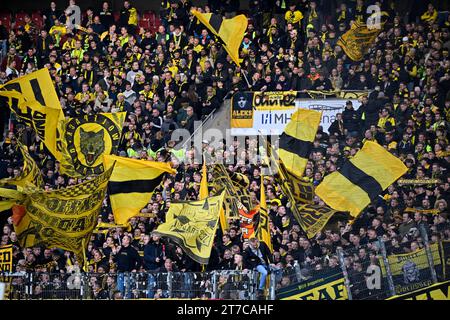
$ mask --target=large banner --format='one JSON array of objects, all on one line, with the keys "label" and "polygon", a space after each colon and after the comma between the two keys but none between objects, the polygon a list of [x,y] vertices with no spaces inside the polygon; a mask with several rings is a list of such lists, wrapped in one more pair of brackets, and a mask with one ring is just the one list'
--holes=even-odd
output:
[{"label": "large banner", "polygon": [[450,280],[442,283],[438,283],[426,288],[419,290],[403,295],[399,295],[391,297],[385,300],[450,300]]},{"label": "large banner", "polygon": [[[289,91],[287,92],[241,92],[237,93],[232,97],[231,106],[231,135],[281,135],[294,112],[298,109],[304,109],[322,111],[322,117],[320,123],[325,133],[336,118],[337,113],[342,113],[345,108],[345,103],[350,99],[297,99],[298,93]],[[350,98],[356,111],[361,104],[356,98]]]},{"label": "large banner", "polygon": [[348,300],[348,294],[344,282],[344,278],[340,268],[333,272],[315,277],[305,282],[300,283],[282,288],[277,291],[276,298],[278,300]]},{"label": "large banner", "polygon": [[98,221],[98,216],[105,196],[107,184],[113,169],[112,167],[100,175],[77,185],[61,189],[49,191],[38,191],[30,194],[25,202],[24,206],[16,206],[13,209],[13,220],[16,215],[18,220],[14,222],[19,241],[22,247],[31,247],[39,245],[44,245],[48,247],[56,247],[75,252],[78,257],[82,257],[85,242],[87,246],[90,236]]},{"label": "large banner", "polygon": [[1,275],[1,273],[9,273],[13,271],[12,269],[13,265],[13,250],[12,245],[7,245],[5,246],[1,246],[0,249],[0,282],[7,282],[9,281],[4,279]]},{"label": "large banner", "polygon": [[[425,248],[421,249],[411,253],[392,255],[388,256],[388,260],[390,267],[395,288],[395,292],[399,295],[423,288],[431,286],[433,282]],[[433,244],[429,247],[432,252],[434,267],[442,265],[439,253],[438,244]],[[384,267],[382,267],[384,274],[386,274]],[[379,262],[383,265],[382,261]]]}]

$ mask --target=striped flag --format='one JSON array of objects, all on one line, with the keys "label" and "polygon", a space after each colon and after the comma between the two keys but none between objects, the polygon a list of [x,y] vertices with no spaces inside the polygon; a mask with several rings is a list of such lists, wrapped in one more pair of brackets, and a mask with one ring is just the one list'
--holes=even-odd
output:
[{"label": "striped flag", "polygon": [[321,116],[321,112],[312,110],[298,109],[292,116],[280,138],[278,154],[286,169],[292,174],[298,177],[302,177],[307,163],[320,122]]},{"label": "striped flag", "polygon": [[196,10],[191,10],[192,14],[199,19],[199,21],[205,25],[211,32],[223,41],[225,50],[227,51],[233,61],[239,66],[239,48],[243,40],[247,28],[248,22],[247,17],[241,14],[230,19],[224,19],[221,15],[210,13],[201,13]]},{"label": "striped flag", "polygon": [[144,206],[148,204],[155,189],[162,182],[164,173],[176,174],[176,170],[172,169],[169,163],[158,162],[143,160],[132,159],[113,155],[104,155],[105,166],[108,168],[115,163],[114,169],[110,179],[108,187],[114,219],[117,224],[123,224],[127,223],[128,219],[138,214]]},{"label": "striped flag", "polygon": [[345,162],[339,170],[325,177],[322,183],[320,183],[316,189],[316,194],[332,208],[339,211],[349,211],[353,217],[357,217],[364,208],[372,202],[390,185],[403,175],[407,171],[407,167],[403,164],[401,160],[392,155],[381,146],[375,142],[367,141],[359,152],[351,159]]}]

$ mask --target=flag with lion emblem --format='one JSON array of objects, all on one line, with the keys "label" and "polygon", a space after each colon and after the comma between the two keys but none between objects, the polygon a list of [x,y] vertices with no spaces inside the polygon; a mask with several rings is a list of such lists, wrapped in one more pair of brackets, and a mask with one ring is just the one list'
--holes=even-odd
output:
[{"label": "flag with lion emblem", "polygon": [[101,174],[104,170],[103,155],[115,154],[121,141],[122,129],[126,116],[126,112],[120,112],[116,113],[101,113],[93,115],[86,115],[82,117],[70,118],[65,121],[61,130],[63,133],[62,146],[63,144],[63,155],[61,161],[61,173],[65,174],[72,177],[82,177],[94,174]]}]

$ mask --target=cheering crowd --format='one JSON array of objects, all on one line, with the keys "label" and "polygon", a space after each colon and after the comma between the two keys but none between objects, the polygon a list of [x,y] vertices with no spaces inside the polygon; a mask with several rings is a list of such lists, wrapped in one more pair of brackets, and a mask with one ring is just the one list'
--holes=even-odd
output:
[{"label": "cheering crowd", "polygon": [[[127,111],[119,155],[134,158],[173,162],[178,174],[167,177],[142,212],[148,216],[132,218],[128,227],[93,234],[86,253],[90,271],[102,274],[141,271],[186,271],[255,269],[254,253],[259,251],[243,241],[239,219],[231,220],[227,232],[218,231],[208,264],[205,269],[191,259],[174,243],[150,234],[163,221],[171,201],[198,199],[202,165],[192,161],[194,151],[174,148],[177,141],[170,140],[172,132],[180,127],[194,132],[194,121],[201,120],[219,108],[235,91],[369,90],[358,109],[349,101],[342,113],[337,115],[328,132],[318,131],[304,178],[316,185],[356,153],[365,141],[376,141],[402,160],[409,169],[403,179],[417,179],[422,183],[391,186],[350,225],[342,222],[308,239],[289,209],[290,205],[272,176],[264,179],[274,253],[264,255],[265,263],[281,270],[298,265],[307,271],[337,266],[336,248],[357,249],[378,236],[395,245],[395,253],[412,252],[424,244],[413,240],[420,235],[410,231],[425,223],[431,241],[450,240],[448,163],[450,150],[448,139],[450,112],[450,15],[438,13],[441,8],[424,2],[406,14],[397,10],[391,1],[377,2],[390,16],[374,45],[362,61],[352,62],[337,44],[338,38],[349,29],[352,21],[366,22],[368,1],[314,1],[250,0],[249,25],[240,49],[241,67],[233,63],[219,41],[189,12],[193,5],[190,0],[162,1],[156,27],[146,28],[139,23],[140,15],[131,2],[125,0],[116,20],[108,2],[97,8],[83,8],[82,28],[64,28],[69,15],[66,8],[58,8],[53,1],[42,14],[44,24],[41,29],[27,16],[23,25],[7,29],[0,24],[1,55],[0,84],[44,67],[49,69],[65,116],[72,117],[103,112]],[[0,158],[9,163],[5,177],[14,177],[20,174],[22,162],[16,139],[21,139],[42,171],[47,191],[79,183],[76,179],[59,174],[59,165],[31,129],[24,126],[2,105],[0,129],[2,136]],[[56,248],[20,248],[9,212],[3,212],[1,245],[14,244],[14,271],[69,272],[82,264],[69,252]],[[260,198],[261,168],[247,161],[259,152],[256,140],[247,138],[244,146],[236,142],[216,148],[203,141],[203,149],[218,159],[235,159],[228,169],[246,174],[250,182],[249,191],[256,207]],[[239,1],[208,1],[208,5],[196,9],[231,17],[239,13]],[[115,223],[110,207],[106,200],[98,222]],[[98,293],[116,285],[106,277],[104,282],[92,282]],[[114,298],[121,291],[119,278],[115,294],[98,294],[95,298]],[[433,179],[431,183],[423,183],[424,179]],[[324,205],[316,196],[316,203]]]}]

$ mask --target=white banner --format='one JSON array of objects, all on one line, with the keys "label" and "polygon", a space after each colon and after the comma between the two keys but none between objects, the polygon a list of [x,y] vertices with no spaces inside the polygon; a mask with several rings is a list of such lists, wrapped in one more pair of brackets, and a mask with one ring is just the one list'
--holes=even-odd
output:
[{"label": "white banner", "polygon": [[[231,128],[231,135],[235,136],[246,135],[257,135],[261,134],[266,135],[281,135],[285,127],[290,120],[291,116],[298,108],[322,111],[321,125],[324,132],[328,133],[329,128],[336,118],[337,113],[341,113],[345,110],[345,105],[348,99],[306,99],[308,100],[299,99],[295,101],[295,108],[287,108],[281,111],[279,107],[274,110],[266,107],[262,110],[254,109],[253,122],[253,128]],[[357,100],[351,99],[354,109],[357,110],[361,103]]]}]

